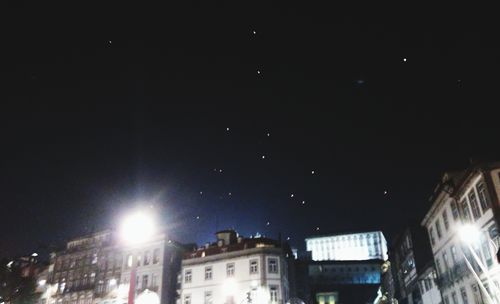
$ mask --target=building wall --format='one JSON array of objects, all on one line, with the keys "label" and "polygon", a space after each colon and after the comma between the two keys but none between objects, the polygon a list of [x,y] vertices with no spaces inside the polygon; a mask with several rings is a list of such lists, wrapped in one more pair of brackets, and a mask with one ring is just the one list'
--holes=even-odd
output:
[{"label": "building wall", "polygon": [[316,237],[306,239],[306,245],[307,251],[311,251],[313,261],[337,260],[337,261],[346,260],[363,260],[378,259],[383,260],[387,259],[387,245],[383,232],[377,231],[376,232],[372,232],[348,234]]},{"label": "building wall", "polygon": [[[479,271],[469,250],[461,240],[458,233],[460,227],[466,223],[470,223],[480,230],[481,234],[474,247],[482,262],[488,267],[496,282],[500,281],[500,269],[489,244],[489,240],[498,241],[496,224],[491,207],[482,205],[479,194],[482,187],[486,187],[484,176],[480,171],[475,171],[459,189],[455,189],[452,196],[442,193],[434,203],[432,212],[428,214],[424,224],[429,234],[440,287],[443,298],[443,303],[482,303],[481,296],[477,283],[466,265],[464,257],[465,255]],[[484,282],[485,277],[480,275]]]},{"label": "building wall", "polygon": [[[441,293],[435,279],[436,275],[435,271],[432,266],[432,270],[427,273],[419,278],[418,285],[420,292],[421,300],[420,304],[438,304],[442,303]],[[468,303],[474,303],[473,301]]]},{"label": "building wall", "polygon": [[[240,256],[214,260],[209,260],[205,258],[190,259],[183,262],[182,271],[181,294],[180,298],[182,304],[199,303],[205,303],[206,298],[208,302],[208,295],[211,294],[212,302],[207,303],[227,303],[228,297],[232,297],[235,303],[241,303],[247,296],[247,292],[251,292],[251,299],[269,299],[272,288],[277,290],[277,301],[271,303],[284,303],[288,298],[289,291],[286,278],[287,274],[286,263],[282,255],[277,250],[273,253],[250,249],[246,255],[243,249]],[[269,263],[271,259],[277,262],[277,272],[270,272]],[[257,261],[257,273],[250,273],[250,266],[253,261]],[[205,271],[209,266],[212,270],[212,279],[205,279]],[[227,270],[228,264],[234,265],[234,275],[228,275]],[[189,279],[189,270],[191,273],[191,279]]]}]

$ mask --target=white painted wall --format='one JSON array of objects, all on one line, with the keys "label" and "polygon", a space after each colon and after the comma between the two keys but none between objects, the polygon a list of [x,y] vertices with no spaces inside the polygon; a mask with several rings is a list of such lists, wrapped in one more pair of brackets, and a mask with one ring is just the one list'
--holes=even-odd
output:
[{"label": "white painted wall", "polygon": [[[186,304],[185,297],[190,297],[190,304],[200,304],[205,303],[205,295],[207,291],[212,293],[212,303],[217,304],[221,304],[226,303],[227,296],[234,296],[235,303],[240,304],[246,297],[246,293],[252,291],[253,297],[267,298],[265,302],[254,301],[254,303],[284,303],[288,287],[285,278],[286,272],[283,261],[279,255],[259,253],[255,254],[243,255],[237,257],[221,260],[204,262],[204,258],[196,258],[196,265],[182,265],[182,272],[181,295],[180,299],[182,304]],[[268,261],[273,258],[278,260],[278,273],[269,273],[268,268]],[[269,290],[271,286],[277,287],[278,297],[278,301],[274,302],[270,302],[268,298]],[[235,267],[234,276],[230,277],[227,276],[226,268],[228,263],[234,263]],[[258,260],[258,273],[250,273],[250,261]],[[205,280],[205,267],[212,266],[212,274],[213,276],[211,280]],[[191,270],[192,276],[192,281],[187,283],[185,274],[187,270]]]}]

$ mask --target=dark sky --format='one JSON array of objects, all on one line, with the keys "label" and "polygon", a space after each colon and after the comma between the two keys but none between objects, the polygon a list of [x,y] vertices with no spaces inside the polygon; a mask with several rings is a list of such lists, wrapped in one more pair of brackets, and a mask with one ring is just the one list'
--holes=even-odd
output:
[{"label": "dark sky", "polygon": [[14,1],[3,5],[0,130],[1,145],[0,154],[0,256],[28,253],[48,244],[62,244],[65,239],[100,228],[116,226],[122,211],[140,201],[152,204],[175,239],[183,242],[212,240],[214,230],[233,227],[246,236],[257,232],[271,236],[291,237],[292,245],[303,247],[305,236],[351,230],[381,229],[390,237],[409,222],[421,219],[429,205],[427,200],[443,170],[467,167],[470,158],[495,158],[500,151],[499,104],[499,77],[498,19],[488,7],[365,6],[361,2],[349,7],[333,3],[321,5],[306,1],[163,1],[163,5],[102,1],[97,4],[86,2]]}]

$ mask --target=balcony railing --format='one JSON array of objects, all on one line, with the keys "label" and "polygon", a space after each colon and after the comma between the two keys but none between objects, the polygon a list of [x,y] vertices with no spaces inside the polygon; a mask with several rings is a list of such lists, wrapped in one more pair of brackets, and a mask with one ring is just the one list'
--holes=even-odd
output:
[{"label": "balcony railing", "polygon": [[440,288],[447,288],[451,286],[459,281],[469,274],[469,270],[464,262],[463,261],[456,264],[451,268],[450,268],[444,273],[440,275],[437,281]]}]

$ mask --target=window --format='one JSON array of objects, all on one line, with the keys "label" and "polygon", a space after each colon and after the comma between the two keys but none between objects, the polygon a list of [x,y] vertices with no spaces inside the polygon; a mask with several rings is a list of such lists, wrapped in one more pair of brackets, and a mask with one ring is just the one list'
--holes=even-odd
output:
[{"label": "window", "polygon": [[441,267],[441,263],[438,257],[436,257],[436,268],[438,275],[442,275],[444,272],[442,268]]},{"label": "window", "polygon": [[459,216],[459,211],[457,205],[455,201],[452,201],[450,204],[452,212],[453,219],[456,221],[458,220]]},{"label": "window", "polygon": [[250,274],[254,274],[258,273],[258,260],[251,260],[250,263]]},{"label": "window", "polygon": [[213,300],[212,291],[205,291],[204,298],[204,304],[213,304]]},{"label": "window", "polygon": [[453,265],[454,264],[458,262],[458,258],[456,250],[456,248],[453,244],[453,246],[451,246],[451,251]]},{"label": "window", "polygon": [[460,206],[462,210],[463,216],[463,220],[467,222],[470,221],[470,213],[468,204],[466,199],[465,198],[460,202]]},{"label": "window", "polygon": [[483,211],[484,213],[489,207],[490,209],[490,202],[489,197],[486,190],[484,182],[479,182],[477,185],[477,193],[479,197],[480,204]]},{"label": "window", "polygon": [[158,249],[154,249],[153,254],[153,264],[157,264],[159,262],[160,256],[160,249],[156,248]]},{"label": "window", "polygon": [[226,271],[227,277],[231,277],[234,276],[235,268],[235,264],[233,263],[229,263],[227,264],[226,265]]},{"label": "window", "polygon": [[476,221],[481,215],[478,204],[476,195],[474,189],[473,189],[469,192],[468,196],[472,211],[473,216]]},{"label": "window", "polygon": [[444,302],[445,304],[449,304],[450,303],[449,300],[448,296],[444,296]]},{"label": "window", "polygon": [[277,302],[278,300],[278,290],[277,286],[271,286],[269,287],[270,293],[270,301],[273,302]]},{"label": "window", "polygon": [[435,245],[435,238],[434,231],[433,227],[430,227],[428,231],[429,235],[429,237],[430,241],[433,246]]},{"label": "window", "polygon": [[152,274],[151,283],[151,285],[153,288],[158,287],[157,284],[157,276],[156,274]]},{"label": "window", "polygon": [[494,242],[495,240],[498,236],[499,235],[497,226],[498,225],[494,224],[492,225],[488,228],[489,236]]},{"label": "window", "polygon": [[184,274],[184,279],[185,283],[189,283],[192,282],[192,270],[188,269],[190,270],[186,270]]},{"label": "window", "polygon": [[141,256],[139,253],[137,256],[136,266],[139,267],[140,267],[141,263]]},{"label": "window", "polygon": [[437,219],[435,223],[435,226],[438,239],[440,239],[442,236],[441,225],[439,219]]},{"label": "window", "polygon": [[191,296],[189,295],[184,295],[184,304],[191,304]]},{"label": "window", "polygon": [[459,304],[457,295],[455,291],[453,291],[451,295],[453,304]]},{"label": "window", "polygon": [[269,258],[268,261],[268,272],[271,273],[278,273],[278,260],[275,258]]},{"label": "window", "polygon": [[205,280],[211,280],[212,278],[212,266],[209,266],[205,267]]},{"label": "window", "polygon": [[461,295],[462,299],[462,303],[464,304],[468,304],[469,303],[468,300],[467,294],[465,288],[466,287],[462,287],[460,290]]},{"label": "window", "polygon": [[142,289],[149,287],[148,286],[148,275],[143,275],[142,280],[142,287],[141,285]]},{"label": "window", "polygon": [[443,256],[444,267],[445,271],[446,271],[446,270],[450,265],[448,260],[448,256],[446,252],[444,252],[442,256]]},{"label": "window", "polygon": [[129,253],[126,257],[126,269],[130,268],[132,266],[133,260],[133,256],[130,254]]},{"label": "window", "polygon": [[443,221],[446,232],[449,228],[449,223],[447,214],[447,210],[445,209],[442,214]]},{"label": "window", "polygon": [[486,261],[486,265],[490,268],[493,264],[492,256],[491,254],[489,241],[488,232],[486,232],[482,235],[481,240],[481,244],[484,257]]},{"label": "window", "polygon": [[145,251],[144,258],[144,265],[149,265],[150,263],[151,258],[150,255],[150,251]]}]

